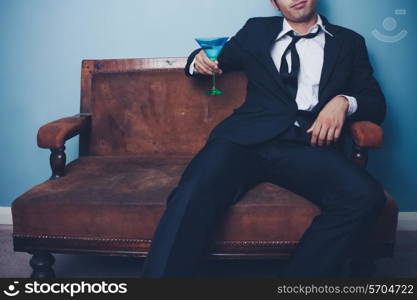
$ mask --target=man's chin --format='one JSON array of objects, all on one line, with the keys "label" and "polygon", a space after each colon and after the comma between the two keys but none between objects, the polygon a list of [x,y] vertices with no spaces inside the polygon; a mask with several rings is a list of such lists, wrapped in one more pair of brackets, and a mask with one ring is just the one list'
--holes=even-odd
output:
[{"label": "man's chin", "polygon": [[315,15],[315,14],[314,10],[313,12],[299,12],[294,14],[288,18],[291,21],[297,23],[307,22],[311,20]]}]

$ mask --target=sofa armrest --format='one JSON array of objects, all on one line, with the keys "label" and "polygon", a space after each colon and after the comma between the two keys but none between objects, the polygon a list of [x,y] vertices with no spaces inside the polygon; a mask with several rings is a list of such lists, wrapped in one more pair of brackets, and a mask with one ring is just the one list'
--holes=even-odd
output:
[{"label": "sofa armrest", "polygon": [[69,139],[79,134],[83,131],[89,129],[91,124],[91,114],[86,113],[82,113],[74,116],[60,119],[49,123],[43,126],[38,130],[37,139],[37,143],[40,148],[49,148],[51,151],[50,160],[50,164],[52,171],[52,175],[49,180],[53,180],[65,176],[66,155],[65,152],[65,142]]},{"label": "sofa armrest", "polygon": [[359,121],[353,122],[350,126],[350,134],[355,144],[360,147],[367,148],[378,148],[382,147],[383,141],[383,131],[381,127],[374,123],[367,121]]},{"label": "sofa armrest", "polygon": [[89,124],[91,115],[89,114],[79,114],[74,116],[62,118],[58,120],[49,123],[43,126],[38,130],[37,139],[37,143],[40,148],[53,149],[57,149],[63,147],[66,141],[73,137],[77,135],[83,130],[87,128]]},{"label": "sofa armrest", "polygon": [[354,162],[363,167],[366,167],[368,160],[368,148],[378,148],[382,147],[383,143],[383,132],[382,128],[378,125],[372,122],[368,121],[358,121],[350,123],[349,132],[351,137],[353,141],[353,146],[352,153],[351,157]]}]

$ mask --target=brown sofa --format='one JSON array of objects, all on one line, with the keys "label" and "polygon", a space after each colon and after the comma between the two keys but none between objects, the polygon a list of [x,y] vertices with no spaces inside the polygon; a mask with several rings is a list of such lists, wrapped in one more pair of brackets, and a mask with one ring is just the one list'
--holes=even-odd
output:
[{"label": "brown sofa", "polygon": [[[31,189],[12,202],[14,250],[31,253],[32,278],[54,277],[52,253],[88,253],[123,256],[146,257],[149,246],[169,193],[176,185],[181,174],[192,157],[203,145],[211,129],[243,102],[246,89],[246,79],[243,73],[224,74],[218,81],[218,86],[226,92],[224,96],[210,97],[202,94],[210,85],[209,78],[187,78],[184,74],[185,58],[160,58],[156,59],[130,59],[84,60],[82,64],[80,114],[58,120],[40,127],[37,138],[38,147],[51,149],[52,177]],[[286,259],[293,253],[300,238],[320,209],[308,200],[281,187],[263,182],[251,190],[229,211],[225,219],[219,224],[217,233],[206,258],[233,259]],[[372,274],[376,258],[393,256],[398,210],[395,200],[387,192],[388,202],[367,244],[359,245],[363,250],[360,256],[352,261],[352,276]],[[382,147],[383,133],[380,127],[370,122],[348,124],[353,142],[352,161],[366,167],[368,149]],[[66,165],[65,141],[76,135],[80,135],[79,158]]]}]

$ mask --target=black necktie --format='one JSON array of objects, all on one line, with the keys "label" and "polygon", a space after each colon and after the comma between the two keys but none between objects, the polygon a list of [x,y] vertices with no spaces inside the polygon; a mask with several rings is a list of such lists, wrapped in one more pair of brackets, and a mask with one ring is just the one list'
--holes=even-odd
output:
[{"label": "black necktie", "polygon": [[[290,31],[286,34],[293,38],[291,42],[284,52],[281,59],[280,73],[291,95],[293,100],[295,100],[297,92],[298,86],[298,76],[300,69],[300,59],[296,48],[296,44],[301,38],[310,39],[315,37],[321,32],[321,28],[319,25],[317,32],[313,33],[310,33],[306,35],[295,35],[294,31]],[[289,72],[288,62],[287,64],[286,56],[289,51],[291,51],[291,61],[292,63],[291,72]]]}]

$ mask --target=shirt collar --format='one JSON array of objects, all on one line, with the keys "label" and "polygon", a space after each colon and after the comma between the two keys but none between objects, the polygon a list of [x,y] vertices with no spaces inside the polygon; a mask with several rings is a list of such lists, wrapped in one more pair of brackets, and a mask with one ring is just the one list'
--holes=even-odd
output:
[{"label": "shirt collar", "polygon": [[[317,30],[318,26],[320,26],[323,31],[332,37],[334,37],[334,35],[327,30],[326,29],[322,19],[318,13],[317,15],[317,22],[309,29],[309,33],[318,31]],[[291,26],[284,17],[283,24],[283,28],[276,39],[277,40],[278,40],[284,36],[284,35],[293,30],[294,30],[295,33],[298,34]]]}]

